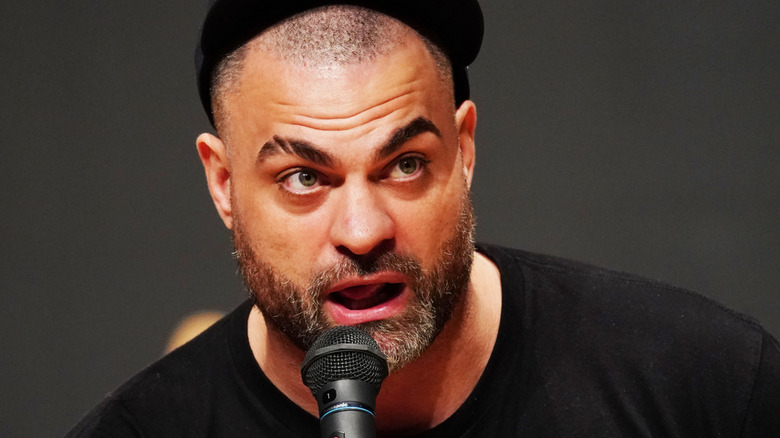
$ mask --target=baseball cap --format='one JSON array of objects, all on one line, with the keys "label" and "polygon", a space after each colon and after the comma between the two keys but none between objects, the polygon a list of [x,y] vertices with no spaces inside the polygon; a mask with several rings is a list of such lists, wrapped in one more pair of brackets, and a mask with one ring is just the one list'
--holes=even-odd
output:
[{"label": "baseball cap", "polygon": [[201,28],[200,36],[195,53],[195,65],[200,99],[210,121],[214,125],[211,97],[211,77],[214,69],[223,58],[271,26],[298,13],[323,6],[335,4],[354,5],[378,11],[401,21],[436,44],[448,57],[452,65],[456,103],[460,104],[469,97],[469,87],[466,69],[475,59],[481,46],[484,28],[482,12],[477,0],[254,0],[210,0],[207,14]]}]

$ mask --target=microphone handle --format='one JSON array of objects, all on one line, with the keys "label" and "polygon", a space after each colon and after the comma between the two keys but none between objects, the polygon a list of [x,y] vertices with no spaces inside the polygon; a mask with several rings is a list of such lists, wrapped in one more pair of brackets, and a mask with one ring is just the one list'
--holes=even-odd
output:
[{"label": "microphone handle", "polygon": [[338,380],[324,385],[319,392],[317,397],[320,410],[320,426],[321,438],[376,438],[376,427],[374,411],[376,392],[372,386],[365,382],[358,380]]}]

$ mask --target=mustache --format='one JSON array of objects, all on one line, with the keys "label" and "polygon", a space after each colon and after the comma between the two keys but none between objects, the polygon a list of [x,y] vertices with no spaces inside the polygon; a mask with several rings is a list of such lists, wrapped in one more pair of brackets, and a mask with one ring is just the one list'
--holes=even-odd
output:
[{"label": "mustache", "polygon": [[334,284],[347,278],[362,277],[378,272],[389,271],[398,272],[410,278],[413,288],[422,280],[424,272],[419,261],[414,257],[391,252],[385,252],[378,255],[367,257],[346,257],[329,267],[314,274],[311,279],[308,292],[310,297],[319,297]]}]

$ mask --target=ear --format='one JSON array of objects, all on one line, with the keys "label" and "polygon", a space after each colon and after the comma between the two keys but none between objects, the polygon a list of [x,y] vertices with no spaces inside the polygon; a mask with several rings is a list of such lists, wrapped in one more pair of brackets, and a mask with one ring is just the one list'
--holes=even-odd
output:
[{"label": "ear", "polygon": [[208,186],[210,193],[216,208],[225,225],[228,229],[232,229],[233,224],[232,211],[230,192],[230,169],[225,145],[220,139],[213,135],[208,133],[203,133],[197,138],[196,143],[198,153],[204,168]]},{"label": "ear", "polygon": [[464,168],[464,174],[470,188],[473,176],[475,161],[475,133],[477,117],[475,103],[466,99],[456,111],[455,117],[456,121],[456,127],[458,131],[459,145]]}]

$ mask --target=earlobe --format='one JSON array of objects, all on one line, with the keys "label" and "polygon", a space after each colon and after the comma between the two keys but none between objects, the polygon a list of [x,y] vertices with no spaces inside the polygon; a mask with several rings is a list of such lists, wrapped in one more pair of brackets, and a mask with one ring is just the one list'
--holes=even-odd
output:
[{"label": "earlobe", "polygon": [[464,173],[468,185],[470,188],[473,176],[475,161],[475,133],[477,117],[475,104],[469,100],[465,100],[456,111],[456,126],[458,130],[459,146],[464,168]]},{"label": "earlobe", "polygon": [[197,138],[196,143],[199,156],[203,165],[210,194],[217,210],[225,225],[228,229],[232,229],[233,224],[230,191],[230,170],[225,145],[218,137],[208,133],[203,133]]}]

